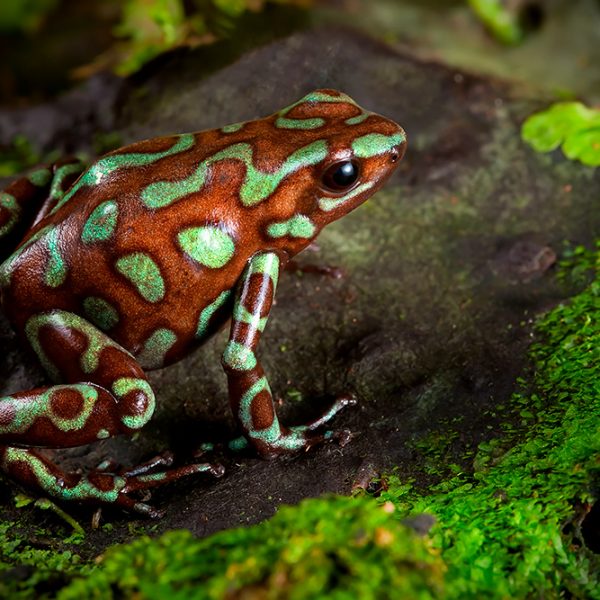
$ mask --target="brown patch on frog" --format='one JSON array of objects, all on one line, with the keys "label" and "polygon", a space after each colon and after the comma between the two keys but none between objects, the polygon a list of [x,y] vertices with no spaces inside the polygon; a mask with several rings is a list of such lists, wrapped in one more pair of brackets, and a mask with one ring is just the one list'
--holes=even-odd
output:
[{"label": "brown patch on frog", "polygon": [[261,307],[260,314],[261,318],[268,316],[269,314],[273,296],[273,284],[271,278],[267,275],[256,273],[249,278],[247,286],[247,294],[244,299],[244,308],[253,315],[257,308]]},{"label": "brown patch on frog", "polygon": [[81,393],[76,390],[66,388],[62,388],[59,392],[53,392],[50,401],[50,406],[53,414],[60,419],[72,420],[78,417],[81,413],[84,407],[84,400]]},{"label": "brown patch on frog", "polygon": [[266,429],[272,425],[274,418],[274,414],[271,400],[271,396],[268,391],[263,390],[256,395],[252,402],[250,410],[252,419],[253,429],[260,430]]}]

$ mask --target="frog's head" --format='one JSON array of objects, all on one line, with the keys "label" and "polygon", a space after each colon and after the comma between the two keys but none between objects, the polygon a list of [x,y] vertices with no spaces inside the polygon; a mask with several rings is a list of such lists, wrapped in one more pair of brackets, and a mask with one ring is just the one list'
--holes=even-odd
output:
[{"label": "frog's head", "polygon": [[[313,92],[287,108],[274,115],[274,124],[280,133],[280,143],[298,149],[287,160],[296,160],[295,171],[289,182],[293,187],[295,200],[294,217],[285,223],[287,238],[294,225],[299,238],[312,230],[315,236],[322,227],[348,213],[369,198],[387,179],[397,167],[405,151],[406,145],[406,136],[402,128],[393,121],[362,109],[348,96],[337,91],[324,89]],[[275,225],[272,232],[279,233]]]}]

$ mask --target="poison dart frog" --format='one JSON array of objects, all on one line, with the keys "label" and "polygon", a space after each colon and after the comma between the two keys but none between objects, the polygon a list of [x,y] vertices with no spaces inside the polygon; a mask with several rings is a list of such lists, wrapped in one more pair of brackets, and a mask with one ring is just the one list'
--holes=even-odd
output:
[{"label": "poison dart frog", "polygon": [[394,171],[406,148],[406,134],[396,122],[360,108],[349,96],[334,90],[318,90],[271,116],[207,131],[155,138],[126,146],[101,157],[87,169],[75,161],[63,161],[35,171],[11,184],[0,196],[0,287],[2,308],[23,341],[31,347],[54,384],[0,397],[0,469],[15,481],[60,500],[112,504],[153,517],[161,513],[138,499],[135,493],[199,471],[222,475],[222,466],[205,462],[166,470],[171,461],[158,459],[127,471],[98,468],[86,474],[65,472],[35,448],[76,446],[141,429],[153,415],[156,399],[145,373],[178,361],[206,340],[231,318],[230,335],[222,356],[232,411],[247,443],[263,458],[297,451],[336,437],[336,432],[317,433],[351,398],[342,396],[322,417],[304,426],[285,427],[278,420],[269,384],[256,353],[274,298],[280,272],[290,259],[310,244],[324,226],[342,217],[368,199]]}]

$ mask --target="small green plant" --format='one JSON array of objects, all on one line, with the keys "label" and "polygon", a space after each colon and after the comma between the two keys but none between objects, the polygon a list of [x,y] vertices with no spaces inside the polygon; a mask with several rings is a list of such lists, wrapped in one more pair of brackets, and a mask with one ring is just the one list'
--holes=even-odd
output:
[{"label": "small green plant", "polygon": [[588,166],[600,166],[600,109],[587,107],[579,102],[560,102],[543,111],[533,114],[524,122],[521,133],[523,140],[529,144],[538,152],[549,152],[561,146],[564,153],[570,160],[578,160]]}]

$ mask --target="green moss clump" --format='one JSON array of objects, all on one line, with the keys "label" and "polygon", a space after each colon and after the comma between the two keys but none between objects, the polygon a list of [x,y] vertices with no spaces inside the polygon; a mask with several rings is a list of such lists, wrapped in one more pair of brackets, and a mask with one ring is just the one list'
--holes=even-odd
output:
[{"label": "green moss clump", "polygon": [[[577,516],[593,504],[600,470],[600,278],[596,277],[589,287],[566,304],[560,305],[539,320],[537,325],[538,341],[531,346],[531,354],[535,367],[531,389],[514,395],[512,405],[513,414],[524,421],[525,436],[517,442],[511,425],[505,437],[480,446],[475,462],[476,470],[472,475],[461,475],[432,487],[424,493],[393,479],[382,500],[394,502],[401,515],[432,513],[437,520],[430,537],[448,566],[446,597],[522,598],[527,597],[557,598],[566,596],[600,598],[600,558],[585,548]],[[578,251],[588,266],[593,266],[589,253]],[[599,266],[600,254],[595,252],[595,269]]]},{"label": "green moss clump", "polygon": [[31,598],[47,597],[65,585],[73,576],[85,574],[91,570],[92,566],[83,564],[79,556],[70,550],[57,551],[53,549],[45,549],[35,548],[20,535],[14,523],[2,522],[0,526],[0,598],[9,598],[13,600],[25,600]]},{"label": "green moss clump", "polygon": [[371,599],[388,597],[392,589],[398,598],[435,598],[441,592],[444,565],[425,539],[396,520],[390,513],[391,504],[380,508],[369,498],[333,497],[306,501],[295,507],[283,507],[272,519],[254,527],[224,531],[206,539],[196,539],[188,531],[172,531],[155,540],[144,536],[130,544],[111,548],[103,557],[99,568],[86,579],[76,580],[60,592],[59,599],[131,597],[156,598],[216,598],[234,597],[279,598],[352,598]]}]

